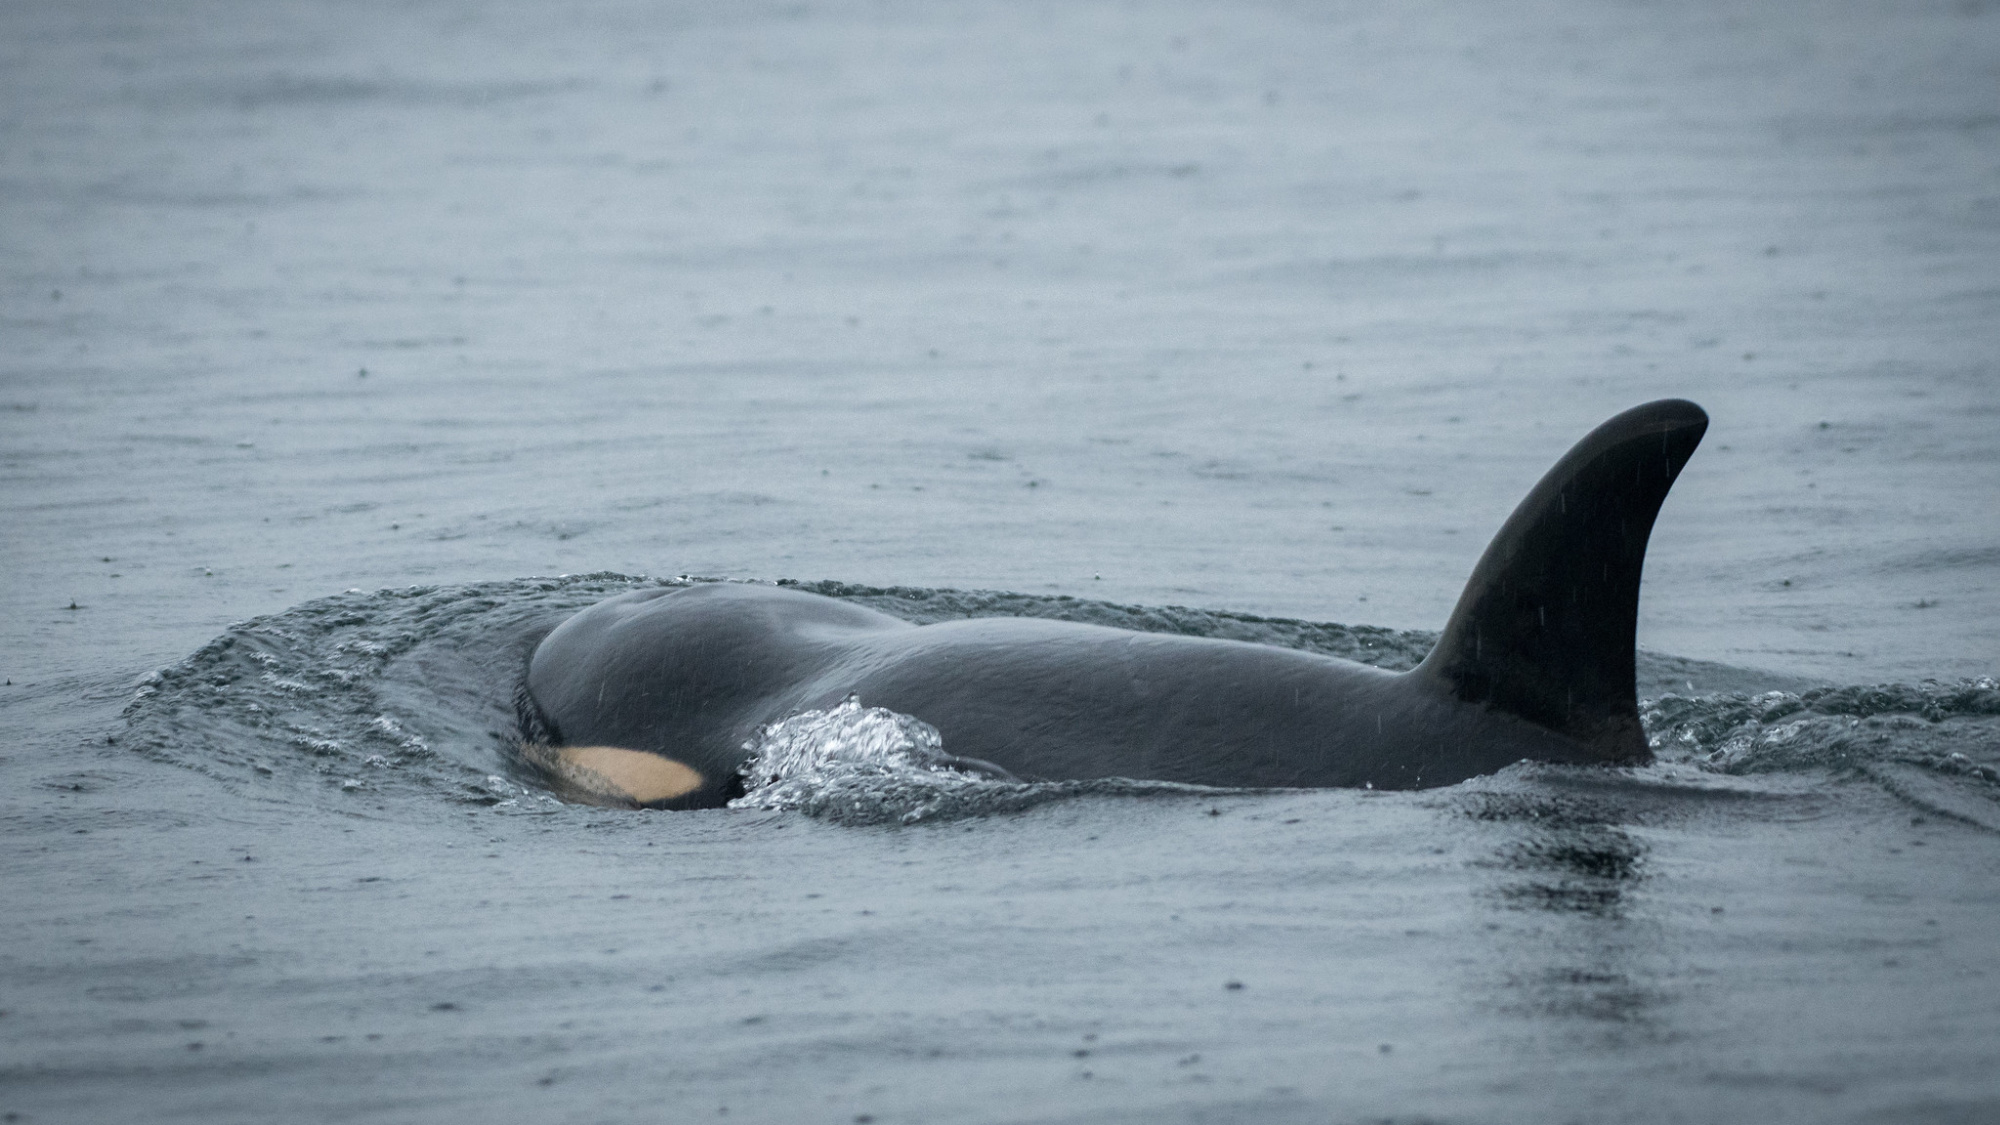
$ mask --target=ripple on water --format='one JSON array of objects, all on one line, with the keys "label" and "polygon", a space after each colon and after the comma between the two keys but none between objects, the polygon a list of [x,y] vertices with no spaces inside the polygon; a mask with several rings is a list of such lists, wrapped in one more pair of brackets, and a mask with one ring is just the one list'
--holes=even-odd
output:
[{"label": "ripple on water", "polygon": [[[399,798],[546,811],[561,809],[518,756],[512,698],[536,642],[569,615],[620,592],[706,581],[599,574],[344,593],[236,624],[188,657],[146,678],[125,710],[124,745],[211,775],[250,795],[365,806]],[[2000,685],[1986,678],[1783,691],[1664,694],[1642,702],[1642,719],[1661,762],[1721,774],[1839,772],[1872,777],[1906,797],[1975,822],[2000,826]],[[736,807],[791,810],[843,823],[902,823],[1001,813],[1078,795],[1156,796],[1214,791],[1150,781],[1023,782],[980,763],[953,758],[933,726],[853,699],[836,707],[784,717],[759,732]],[[919,623],[983,616],[1032,616],[1296,647],[1394,669],[1414,666],[1435,635],[1170,607],[1122,606],[1067,597],[913,588],[876,588],[824,582],[791,586],[862,603]]]}]

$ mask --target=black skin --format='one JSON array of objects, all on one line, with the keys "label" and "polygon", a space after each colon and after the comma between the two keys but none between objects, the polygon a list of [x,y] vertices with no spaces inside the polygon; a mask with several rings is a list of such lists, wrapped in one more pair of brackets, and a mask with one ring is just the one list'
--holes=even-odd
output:
[{"label": "black skin", "polygon": [[849,694],[937,726],[947,750],[979,768],[1024,779],[1142,778],[1223,786],[1416,788],[1451,784],[1523,760],[1634,765],[1651,759],[1637,717],[1632,662],[1640,567],[1657,507],[1706,428],[1706,416],[1692,403],[1665,399],[1621,414],[1588,435],[1531,492],[1487,549],[1435,651],[1416,669],[1399,674],[1292,649],[1027,618],[974,619],[918,626],[854,604],[781,587],[726,583],[629,593],[593,606],[560,625],[534,651],[525,686],[544,736],[573,746],[607,745],[671,756],[701,772],[707,783],[664,807],[709,807],[729,799],[757,727],[800,710],[832,707]]}]

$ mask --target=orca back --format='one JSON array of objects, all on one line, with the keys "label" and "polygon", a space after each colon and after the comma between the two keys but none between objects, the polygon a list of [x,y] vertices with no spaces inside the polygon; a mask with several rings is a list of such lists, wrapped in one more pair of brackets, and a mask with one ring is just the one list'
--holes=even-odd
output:
[{"label": "orca back", "polygon": [[1651,759],[1637,711],[1634,646],[1642,567],[1650,531],[1669,489],[1705,433],[1708,417],[1694,402],[1671,399],[1646,404],[1618,414],[1589,433],[1550,470],[1514,511],[1481,557],[1435,649],[1411,675],[1429,677],[1459,699],[1513,715],[1582,743],[1605,762],[1643,762]]}]

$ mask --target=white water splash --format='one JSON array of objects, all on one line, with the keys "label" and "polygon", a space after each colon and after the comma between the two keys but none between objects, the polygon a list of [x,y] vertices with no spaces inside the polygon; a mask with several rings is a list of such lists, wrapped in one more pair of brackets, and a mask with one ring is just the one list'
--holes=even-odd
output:
[{"label": "white water splash", "polygon": [[998,781],[958,767],[944,751],[939,731],[917,718],[883,708],[863,706],[857,697],[851,696],[832,709],[804,711],[763,727],[746,747],[753,754],[744,769],[745,795],[731,802],[729,807],[796,810],[842,822],[914,822],[933,815],[974,791],[1005,787],[1026,790],[1030,786]]},{"label": "white water splash", "polygon": [[883,708],[864,707],[856,696],[830,709],[805,711],[766,726],[745,746],[752,754],[744,770],[745,795],[731,802],[729,807],[796,811],[842,824],[903,824],[1014,812],[1052,801],[1078,796],[1165,797],[1212,794],[1222,790],[1180,783],[1117,778],[1053,781],[1021,781],[989,765],[948,755],[937,729],[912,716]]}]

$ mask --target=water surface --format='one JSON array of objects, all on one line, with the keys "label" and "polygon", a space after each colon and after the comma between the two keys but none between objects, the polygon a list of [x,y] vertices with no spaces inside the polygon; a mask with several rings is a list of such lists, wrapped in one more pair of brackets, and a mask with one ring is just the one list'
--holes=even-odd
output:
[{"label": "water surface", "polygon": [[[80,0],[0,8],[0,706],[12,737],[0,752],[0,1111],[31,1120],[1469,1121],[1973,1121],[2000,1105],[1992,678],[2000,669],[2000,446],[1995,445],[2000,11],[1979,3],[1395,4],[476,4]],[[1520,767],[1433,793],[1017,790],[930,782],[899,742],[850,770],[812,730],[766,807],[671,815],[561,805],[509,763],[511,677],[534,630],[654,574],[801,582],[912,618],[1022,612],[1287,644],[1393,665],[1420,657],[1493,529],[1572,440],[1619,409],[1672,394],[1702,402],[1715,424],[1664,508],[1645,573],[1641,691],[1661,762],[1626,772]]]}]

